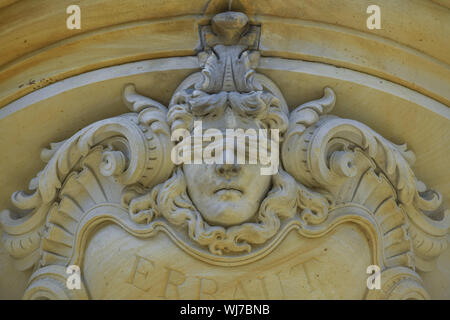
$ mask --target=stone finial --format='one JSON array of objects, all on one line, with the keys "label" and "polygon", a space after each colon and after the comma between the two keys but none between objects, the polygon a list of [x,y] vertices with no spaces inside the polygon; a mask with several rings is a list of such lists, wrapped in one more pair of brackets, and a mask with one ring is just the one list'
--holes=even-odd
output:
[{"label": "stone finial", "polygon": [[226,12],[215,15],[212,21],[212,29],[213,31],[223,43],[225,45],[231,45],[237,43],[240,37],[248,31],[249,23],[248,17],[245,14],[237,12]]},{"label": "stone finial", "polygon": [[256,50],[258,47],[260,32],[260,26],[250,24],[248,17],[244,13],[228,11],[218,14],[212,18],[210,25],[202,26],[200,27],[200,31],[203,49],[205,50],[220,44],[227,46],[238,45],[242,46],[246,49]]}]

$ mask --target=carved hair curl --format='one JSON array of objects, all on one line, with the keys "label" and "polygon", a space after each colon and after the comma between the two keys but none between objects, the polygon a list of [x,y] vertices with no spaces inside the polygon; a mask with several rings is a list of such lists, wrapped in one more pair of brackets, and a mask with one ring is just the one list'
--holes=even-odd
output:
[{"label": "carved hair curl", "polygon": [[[318,221],[325,219],[328,208],[327,200],[320,194],[310,191],[297,182],[287,173],[281,169],[273,177],[272,187],[263,201],[256,216],[256,222],[249,222],[226,228],[219,226],[211,226],[205,221],[188,196],[185,178],[182,170],[179,166],[170,179],[154,188],[148,193],[124,202],[128,206],[131,219],[138,223],[146,223],[150,225],[156,217],[163,217],[171,224],[177,226],[187,225],[188,236],[193,241],[202,246],[208,246],[211,253],[220,255],[224,253],[250,251],[252,244],[261,244],[275,235],[279,229],[281,224],[280,219],[292,218],[299,211],[302,219],[312,216]],[[315,208],[314,212],[307,208]]]},{"label": "carved hair curl", "polygon": [[200,90],[187,89],[176,93],[172,99],[167,117],[170,126],[172,131],[181,128],[191,131],[193,127],[193,122],[195,117],[204,117],[213,114],[219,115],[223,113],[228,106],[235,110],[238,114],[255,119],[261,128],[272,129],[278,129],[281,137],[286,130],[288,125],[288,116],[281,106],[280,100],[274,95],[267,91],[254,91],[249,93],[229,92],[222,92],[213,94],[209,94]]}]

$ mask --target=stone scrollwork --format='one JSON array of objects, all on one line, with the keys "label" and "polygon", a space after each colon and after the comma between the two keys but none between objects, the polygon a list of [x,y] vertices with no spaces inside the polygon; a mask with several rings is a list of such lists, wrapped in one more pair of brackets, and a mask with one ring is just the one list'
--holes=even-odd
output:
[{"label": "stone scrollwork", "polygon": [[[132,85],[127,85],[124,90],[124,101],[133,112],[92,124],[65,141],[51,144],[51,148],[42,150],[40,158],[48,164],[30,183],[29,188],[34,192],[30,195],[22,191],[12,194],[12,202],[21,212],[4,211],[1,216],[1,222],[4,233],[3,240],[6,248],[15,260],[17,269],[24,270],[38,266],[44,266],[56,263],[68,257],[72,239],[78,227],[79,217],[74,215],[73,209],[77,208],[76,195],[69,191],[74,180],[81,184],[86,181],[84,187],[95,200],[98,196],[106,200],[104,192],[99,185],[91,188],[93,180],[98,184],[96,173],[119,184],[128,185],[137,183],[145,187],[149,188],[167,179],[173,170],[170,158],[171,141],[169,128],[166,121],[166,108],[151,99],[136,95]],[[95,169],[91,167],[88,160],[94,153],[97,157]]]},{"label": "stone scrollwork", "polygon": [[[356,121],[326,115],[332,108],[335,98],[333,91],[326,87],[323,99],[306,103],[292,112],[286,140],[282,148],[282,159],[286,170],[305,185],[316,188],[322,188],[333,194],[336,204],[350,203],[358,203],[369,209],[379,221],[384,235],[397,238],[388,240],[397,245],[390,247],[386,262],[403,260],[405,265],[418,267],[423,270],[429,270],[431,263],[447,246],[446,236],[448,228],[448,217],[445,213],[441,221],[435,221],[433,214],[440,206],[442,199],[438,192],[426,189],[425,185],[415,177],[411,167],[415,159],[414,154],[403,145],[395,145],[365,125]],[[403,247],[398,245],[403,237],[405,243]]]},{"label": "stone scrollwork", "polygon": [[[259,26],[251,25],[245,15],[228,11],[214,17],[210,26],[201,27],[203,51],[198,54],[200,71],[183,81],[174,94],[168,108],[157,102],[136,92],[133,84],[124,86],[123,100],[131,113],[93,123],[66,140],[53,144],[40,155],[47,164],[30,183],[31,194],[21,191],[13,194],[12,201],[18,211],[4,210],[0,216],[4,245],[20,270],[33,270],[25,296],[29,299],[45,298],[80,299],[91,297],[84,283],[82,291],[69,291],[65,286],[65,267],[74,264],[83,267],[83,255],[90,235],[107,223],[114,223],[136,238],[152,238],[158,232],[165,232],[176,245],[195,258],[213,265],[234,266],[252,263],[268,254],[294,229],[305,238],[320,238],[345,222],[355,223],[365,230],[372,250],[373,263],[382,267],[383,289],[369,294],[365,298],[385,299],[429,298],[415,269],[430,271],[436,258],[447,248],[448,211],[440,210],[441,194],[426,188],[416,177],[411,167],[414,163],[414,154],[403,145],[396,145],[360,122],[331,115],[337,97],[331,88],[324,88],[324,97],[301,105],[290,112],[281,92],[270,79],[257,73]],[[245,165],[236,172],[236,189],[247,198],[240,202],[220,199],[210,205],[193,189],[203,174],[219,178],[221,173],[209,172],[210,166],[201,167],[201,171],[185,165],[174,165],[170,157],[174,144],[170,134],[181,127],[191,132],[195,119],[223,128],[276,128],[281,134],[280,165],[277,173],[266,178],[256,177]],[[243,214],[248,211],[250,217],[240,221],[232,207]],[[245,189],[254,180],[254,190]],[[210,182],[205,178],[205,194]],[[216,216],[217,211],[223,213],[224,218]]]}]

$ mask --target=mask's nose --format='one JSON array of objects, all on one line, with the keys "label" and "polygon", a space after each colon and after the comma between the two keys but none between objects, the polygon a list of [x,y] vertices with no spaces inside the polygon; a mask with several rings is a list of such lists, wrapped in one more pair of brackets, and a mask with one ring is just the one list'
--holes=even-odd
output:
[{"label": "mask's nose", "polygon": [[239,164],[216,164],[215,169],[216,173],[220,176],[227,178],[228,177],[232,177],[236,176],[240,173],[241,169],[241,165]]},{"label": "mask's nose", "polygon": [[226,128],[231,129],[233,129],[237,127],[237,121],[236,116],[234,113],[234,112],[231,107],[228,106],[225,111],[224,117],[225,119],[225,124]]}]

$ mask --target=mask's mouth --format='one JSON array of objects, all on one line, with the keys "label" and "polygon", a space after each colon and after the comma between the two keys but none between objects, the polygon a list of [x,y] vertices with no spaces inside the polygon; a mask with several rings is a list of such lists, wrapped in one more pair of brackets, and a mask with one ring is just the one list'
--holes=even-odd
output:
[{"label": "mask's mouth", "polygon": [[234,193],[238,195],[242,195],[243,193],[244,192],[240,189],[234,186],[222,186],[218,188],[214,191],[214,194],[218,194],[219,195],[229,193]]}]

